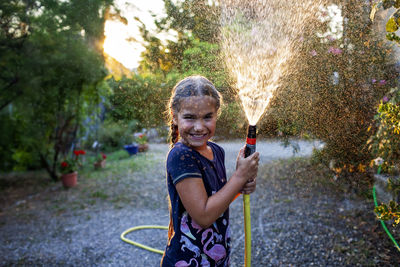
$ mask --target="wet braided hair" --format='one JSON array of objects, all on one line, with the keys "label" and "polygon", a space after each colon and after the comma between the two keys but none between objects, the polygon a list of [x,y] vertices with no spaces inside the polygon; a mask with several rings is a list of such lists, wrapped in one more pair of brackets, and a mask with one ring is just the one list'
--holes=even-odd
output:
[{"label": "wet braided hair", "polygon": [[198,75],[193,75],[195,76],[190,76],[178,82],[173,89],[172,92],[168,107],[169,108],[170,124],[170,138],[171,148],[178,141],[179,137],[178,125],[173,123],[173,114],[177,114],[180,110],[181,106],[180,106],[182,98],[185,98],[193,96],[209,96],[215,99],[216,103],[216,109],[218,110],[222,103],[222,97],[213,84],[206,78],[202,76]]}]

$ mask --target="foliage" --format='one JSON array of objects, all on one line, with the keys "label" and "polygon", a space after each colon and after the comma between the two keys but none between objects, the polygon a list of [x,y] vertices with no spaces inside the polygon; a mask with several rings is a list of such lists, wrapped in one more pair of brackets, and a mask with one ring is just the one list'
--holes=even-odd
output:
[{"label": "foliage", "polygon": [[100,162],[101,161],[106,160],[107,157],[105,153],[102,152],[98,154],[96,158],[96,162]]},{"label": "foliage", "polygon": [[389,41],[393,41],[399,44],[400,44],[400,38],[396,33],[400,26],[400,1],[398,0],[378,0],[373,6],[370,13],[370,18],[372,21],[375,19],[375,15],[378,10],[382,8],[385,9],[394,8],[395,10],[391,15],[389,19],[387,20],[385,29],[387,33],[386,37]]},{"label": "foliage", "polygon": [[124,145],[133,143],[133,133],[138,130],[138,126],[137,121],[133,120],[129,122],[121,120],[117,121],[113,121],[112,119],[107,119],[100,128],[99,133],[99,142],[102,146],[102,150],[109,152],[121,149]]},{"label": "foliage", "polygon": [[234,102],[226,103],[222,106],[220,114],[218,118],[216,131],[215,135],[218,137],[243,137],[246,132],[247,123],[246,119],[239,102]]},{"label": "foliage", "polygon": [[377,215],[378,218],[385,221],[392,220],[393,220],[393,225],[396,226],[400,223],[400,206],[395,201],[391,201],[387,204],[382,204],[376,207],[375,207],[374,211]]},{"label": "foliage", "polygon": [[175,40],[168,40],[163,42],[153,34],[148,31],[144,23],[139,20],[141,23],[140,31],[145,44],[146,49],[142,54],[142,60],[138,69],[139,73],[161,73],[166,77],[167,73],[173,69],[177,69],[180,72],[188,71],[183,68],[182,61],[184,57],[183,52],[193,46],[193,40],[198,40],[201,42],[216,43],[217,39],[216,36],[218,32],[218,6],[213,4],[209,5],[208,1],[204,0],[183,0],[178,1],[164,0],[164,5],[167,16],[155,22],[159,32],[174,32],[176,36]]},{"label": "foliage", "polygon": [[130,79],[124,78],[119,81],[112,80],[110,84],[113,89],[113,94],[111,97],[110,101],[112,108],[110,111],[110,115],[114,121],[132,121],[134,120],[138,122],[138,131],[141,128],[151,128],[164,124],[164,112],[166,108],[170,93],[170,91],[174,84],[175,80],[165,79],[160,76],[155,75],[147,76],[136,75]]},{"label": "foliage", "polygon": [[144,133],[137,133],[133,136],[135,136],[134,142],[140,145],[143,145],[148,143],[148,138],[146,134]]},{"label": "foliage", "polygon": [[137,71],[141,74],[147,74],[152,73],[156,74],[161,73],[165,77],[166,75],[171,69],[176,62],[170,55],[167,51],[169,51],[167,47],[162,44],[161,40],[157,37],[153,35],[147,30],[146,25],[137,18],[137,20],[142,24],[139,28],[142,37],[145,43],[145,50],[141,54],[141,59],[140,64]]},{"label": "foliage", "polygon": [[373,156],[383,158],[382,170],[387,173],[396,174],[400,171],[400,89],[396,87],[391,89],[388,96],[385,96],[384,99],[389,101],[381,101],[381,102],[378,108],[378,112],[375,116],[376,127],[377,129],[373,135],[369,139],[367,143]]},{"label": "foliage", "polygon": [[222,63],[223,62],[219,57],[220,53],[220,49],[219,45],[198,40],[199,39],[189,38],[191,40],[192,46],[183,52],[182,68],[180,69],[184,70],[183,74],[185,77],[193,74],[197,74],[202,75],[209,78],[213,83],[219,90],[222,95],[223,93],[224,99],[228,98],[230,92],[228,91],[229,85],[227,79],[227,74]]},{"label": "foliage", "polygon": [[103,37],[104,19],[107,8],[112,4],[112,0],[93,0],[89,2],[75,0],[73,1],[2,1],[0,5],[1,17],[0,37],[2,60],[0,64],[0,107],[1,115],[11,117],[8,121],[13,128],[6,128],[1,124],[0,132],[7,134],[17,133],[13,138],[14,143],[1,143],[1,152],[16,156],[8,157],[3,165],[10,169],[29,154],[30,161],[23,163],[21,167],[35,167],[40,165],[46,169],[54,180],[58,180],[56,172],[58,157],[67,153],[77,140],[82,122],[100,100],[102,81],[106,74],[101,53],[101,41]]},{"label": "foliage", "polygon": [[188,33],[202,41],[213,43],[217,42],[216,36],[219,26],[219,7],[213,2],[206,0],[177,0],[179,1],[164,0],[164,5],[167,15],[166,17],[156,21],[156,24],[160,30],[171,30],[176,31],[178,35],[178,39]]},{"label": "foliage", "polygon": [[80,157],[78,156],[83,155],[84,155],[87,153],[83,150],[75,150],[74,149],[72,158],[64,158],[64,159],[60,164],[60,172],[63,174],[67,174],[75,172],[81,166]]},{"label": "foliage", "polygon": [[[324,31],[327,24],[310,24],[306,29],[301,45],[290,63],[292,71],[282,79],[283,86],[278,89],[276,98],[271,101],[271,111],[270,116],[274,117],[280,128],[287,129],[293,133],[308,134],[324,142],[324,152],[319,155],[327,158],[322,161],[327,163],[334,162],[334,167],[342,170],[341,175],[348,175],[348,179],[355,177],[354,172],[363,172],[371,157],[365,145],[369,137],[368,128],[373,119],[377,103],[383,96],[385,92],[395,81],[392,76],[391,51],[386,44],[379,39],[374,31],[364,6],[364,1],[340,1],[342,8],[342,15],[345,21],[342,38],[329,37],[325,41],[315,35],[316,29]],[[291,127],[283,127],[283,123],[289,123]]]},{"label": "foliage", "polygon": [[[378,108],[378,113],[374,116],[377,123],[377,130],[368,141],[370,149],[373,155],[379,156],[383,158],[383,164],[379,167],[389,174],[398,174],[400,170],[400,89],[398,87],[390,89],[391,99],[386,95]],[[389,19],[386,23],[387,39],[400,45],[400,37],[395,33],[398,29],[400,25],[399,15],[400,17],[400,1],[379,0],[373,7],[369,16],[373,22],[377,10],[381,8],[387,9],[392,7],[396,9]],[[374,209],[378,218],[384,220],[394,220],[394,227],[400,223],[400,207],[396,201],[391,201],[387,204],[382,204]],[[400,188],[398,181],[388,178],[388,190],[392,191],[394,196],[398,196]]]}]

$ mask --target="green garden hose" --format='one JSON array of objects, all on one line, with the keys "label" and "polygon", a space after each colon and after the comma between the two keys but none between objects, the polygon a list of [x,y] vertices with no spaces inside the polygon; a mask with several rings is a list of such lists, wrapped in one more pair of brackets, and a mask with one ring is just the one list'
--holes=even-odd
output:
[{"label": "green garden hose", "polygon": [[[384,229],[386,233],[392,241],[397,249],[400,251],[400,248],[398,244],[387,228],[385,223],[384,221],[380,219],[381,224]],[[375,192],[376,190],[374,185],[373,187],[373,196],[375,207],[379,206],[378,205],[376,196],[376,192]]]}]

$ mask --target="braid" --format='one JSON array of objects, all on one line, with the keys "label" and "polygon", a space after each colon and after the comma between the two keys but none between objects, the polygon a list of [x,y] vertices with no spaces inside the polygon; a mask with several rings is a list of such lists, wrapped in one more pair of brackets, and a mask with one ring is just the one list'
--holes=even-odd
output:
[{"label": "braid", "polygon": [[170,146],[173,147],[178,140],[179,134],[178,130],[178,126],[171,121],[170,130]]}]

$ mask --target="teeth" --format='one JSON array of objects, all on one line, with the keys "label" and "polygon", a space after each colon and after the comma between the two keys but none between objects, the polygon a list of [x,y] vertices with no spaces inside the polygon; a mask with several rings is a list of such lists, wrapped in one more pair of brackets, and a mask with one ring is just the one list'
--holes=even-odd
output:
[{"label": "teeth", "polygon": [[193,134],[192,136],[196,137],[200,137],[204,136],[204,134],[198,135],[200,134]]}]

